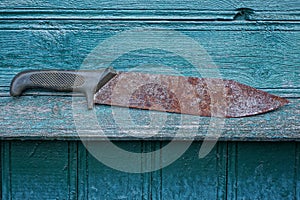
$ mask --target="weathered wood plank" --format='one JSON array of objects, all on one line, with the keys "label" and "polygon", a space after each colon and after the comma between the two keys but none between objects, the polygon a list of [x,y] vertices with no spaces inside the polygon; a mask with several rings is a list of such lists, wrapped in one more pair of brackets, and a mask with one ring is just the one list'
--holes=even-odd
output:
[{"label": "weathered wood plank", "polygon": [[274,20],[262,21],[252,20],[254,21],[236,20],[221,21],[215,20],[181,20],[176,18],[173,20],[164,19],[160,20],[105,20],[93,19],[89,20],[71,19],[52,20],[50,19],[28,20],[24,19],[14,20],[1,20],[0,30],[41,30],[68,31],[72,30],[74,31],[83,30],[98,31],[100,30],[110,34],[114,34],[121,31],[138,28],[162,30],[160,29],[183,31],[205,31],[209,30],[214,31],[286,31],[299,31],[299,21],[280,21]]},{"label": "weathered wood plank", "polygon": [[[201,44],[208,53],[219,68],[214,69],[202,67],[203,74],[199,74],[197,67],[193,66],[183,58],[172,53],[163,51],[149,51],[143,50],[131,52],[123,55],[111,64],[104,58],[98,58],[96,62],[100,63],[100,67],[111,65],[118,70],[125,71],[138,67],[143,69],[143,72],[156,73],[170,73],[169,71],[165,71],[163,66],[169,67],[184,75],[195,76],[214,76],[218,70],[224,79],[233,79],[242,83],[258,88],[275,88],[284,90],[287,89],[299,89],[300,82],[299,79],[300,70],[299,65],[299,32],[295,31],[238,31],[190,31],[182,32]],[[91,31],[69,31],[62,29],[61,30],[25,31],[1,31],[0,42],[2,47],[0,50],[0,93],[6,93],[11,80],[16,73],[22,70],[33,69],[79,69],[85,57],[101,42],[117,33],[111,30]],[[130,23],[125,23],[126,26],[131,26]],[[56,28],[60,26],[53,25]]]},{"label": "weathered wood plank", "polygon": [[235,0],[226,1],[222,0],[210,1],[199,1],[187,0],[183,1],[179,0],[168,0],[156,1],[138,0],[140,1],[132,0],[125,1],[119,0],[111,1],[107,0],[95,1],[91,0],[83,1],[76,0],[72,1],[61,1],[57,0],[49,1],[45,0],[29,1],[16,0],[16,1],[3,0],[0,4],[0,8],[42,8],[47,9],[51,8],[60,9],[134,9],[139,9],[144,10],[151,9],[155,9],[159,10],[166,9],[174,10],[183,9],[189,10],[198,9],[209,10],[207,9],[216,10],[224,10],[242,8],[251,8],[255,10],[299,10],[299,2],[296,0],[288,0],[276,1],[276,2],[269,0],[258,2],[254,0],[247,0],[243,1]]},{"label": "weathered wood plank", "polygon": [[299,20],[299,11],[295,10],[287,11],[272,11],[268,10],[264,11],[256,11],[247,9],[229,10],[205,10],[199,9],[187,10],[161,9],[163,10],[151,9],[144,10],[134,9],[104,9],[99,10],[91,9],[85,9],[83,10],[77,9],[1,9],[0,20],[129,20],[138,21],[155,20],[162,21],[166,20],[175,21],[226,21],[238,20],[259,21],[295,21]]},{"label": "weathered wood plank", "polygon": [[[239,16],[242,11],[235,11],[231,6],[224,10],[224,3],[214,8],[194,7],[190,10],[174,9],[171,13],[167,7],[156,7],[141,11],[137,5],[131,5],[131,9],[118,9],[125,4],[114,5],[109,9],[98,9],[97,5],[102,5],[103,1],[92,8],[70,10],[67,3],[64,7],[51,7],[52,4],[45,4],[37,10],[33,9],[18,9],[2,8],[0,31],[0,43],[3,48],[0,49],[0,86],[1,106],[8,111],[1,114],[4,121],[0,124],[8,127],[8,131],[4,133],[3,138],[25,137],[32,138],[38,137],[68,139],[76,137],[76,127],[72,121],[71,98],[65,92],[58,98],[59,94],[40,93],[46,97],[29,97],[40,94],[36,92],[27,93],[25,103],[20,99],[12,102],[8,95],[10,81],[17,72],[28,69],[78,69],[84,59],[98,44],[111,36],[132,28],[144,28],[177,30],[189,36],[204,47],[219,68],[215,69],[203,69],[204,74],[199,74],[196,68],[182,58],[169,52],[157,51],[136,51],[123,55],[111,64],[116,70],[127,71],[137,66],[143,66],[142,71],[152,73],[170,73],[163,68],[159,68],[155,66],[163,66],[172,67],[183,75],[196,76],[214,76],[215,72],[219,71],[223,78],[236,80],[254,87],[259,88],[278,95],[291,98],[294,103],[278,111],[255,117],[226,122],[224,130],[226,135],[223,139],[260,139],[264,140],[275,139],[292,140],[299,137],[295,134],[299,131],[299,68],[299,26],[297,9],[285,9],[285,7],[269,6],[270,2],[262,3],[261,7],[268,5],[267,9],[258,9],[254,12]],[[208,127],[208,119],[200,119],[201,129],[196,135],[200,140]],[[103,120],[112,121],[109,109],[98,109],[99,115],[108,116]],[[120,139],[116,134],[111,134],[116,130],[114,126],[108,123],[104,125],[111,136]],[[103,63],[102,67],[109,64],[107,60],[99,58],[99,63]],[[19,119],[21,126],[17,129],[13,121]],[[137,133],[139,126],[129,127],[133,132]],[[146,115],[145,112],[133,111],[134,115]],[[251,5],[249,1],[237,5],[247,4]],[[204,5],[212,5],[210,1]],[[186,5],[178,3],[178,7]],[[169,128],[176,124],[168,124]],[[15,3],[12,7],[22,4]],[[197,123],[194,119],[190,123]],[[170,129],[168,135],[172,137]],[[195,2],[199,5],[204,3]],[[49,103],[42,105],[45,101]],[[184,138],[182,134],[179,138]],[[281,114],[276,116],[277,112]]]},{"label": "weathered wood plank", "polygon": [[[0,107],[4,111],[0,113],[1,124],[0,135],[1,139],[66,139],[79,139],[73,117],[77,120],[86,120],[76,114],[79,111],[83,113],[94,112],[87,110],[85,99],[78,97],[82,106],[79,110],[75,110],[75,116],[72,110],[72,98],[68,97],[57,97],[41,96],[33,97],[29,96],[16,99],[9,97],[1,97]],[[147,137],[151,134],[158,134],[145,140],[166,139],[191,139],[202,140],[207,134],[209,127],[210,118],[184,115],[184,121],[180,121],[180,115],[159,112],[131,109],[130,113],[132,120],[139,119],[139,124],[132,123],[131,119],[122,119],[123,121],[116,122],[111,107],[98,105],[94,108],[97,116],[96,121],[101,122],[101,129],[105,131],[106,136],[114,140],[138,140],[142,137]],[[266,141],[273,140],[299,140],[300,98],[290,99],[291,103],[278,110],[264,114],[245,118],[230,119],[226,119],[222,134],[219,140],[262,140]],[[154,124],[148,124],[149,113],[154,118],[168,117],[168,121],[165,121],[162,129]],[[93,127],[81,130],[89,134],[82,138],[89,136],[95,139],[104,139],[104,136],[95,131]],[[177,133],[175,128],[181,123],[182,132]],[[121,125],[122,131],[118,130]],[[132,137],[129,133],[137,137]],[[122,112],[125,110],[117,110]]]}]

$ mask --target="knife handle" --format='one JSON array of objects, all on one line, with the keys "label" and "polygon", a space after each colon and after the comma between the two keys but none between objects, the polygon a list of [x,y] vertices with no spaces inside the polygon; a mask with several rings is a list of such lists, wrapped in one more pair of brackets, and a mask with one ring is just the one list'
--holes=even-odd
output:
[{"label": "knife handle", "polygon": [[95,92],[99,89],[105,84],[113,77],[117,74],[112,68],[108,68],[101,70],[77,71],[51,70],[35,70],[25,71],[21,72],[14,77],[11,83],[10,92],[11,96],[20,96],[25,90],[30,89],[41,88],[53,90],[55,91],[78,92],[85,94],[86,98],[87,98],[88,108],[92,110],[94,103],[94,96]]}]

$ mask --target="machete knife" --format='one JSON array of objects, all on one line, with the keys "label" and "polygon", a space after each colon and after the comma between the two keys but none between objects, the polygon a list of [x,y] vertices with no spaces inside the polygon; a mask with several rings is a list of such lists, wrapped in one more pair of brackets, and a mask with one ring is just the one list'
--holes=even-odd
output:
[{"label": "machete knife", "polygon": [[21,72],[15,76],[11,83],[10,92],[11,96],[20,96],[24,90],[35,88],[43,88],[57,91],[78,92],[83,93],[87,99],[88,108],[92,109],[94,104],[101,104],[141,109],[162,111],[203,116],[228,117],[244,117],[263,113],[274,110],[288,103],[288,100],[237,82],[232,80],[226,80],[214,78],[203,78],[180,76],[173,76],[157,74],[148,74],[133,72],[118,72],[111,68],[107,68],[100,70],[88,70],[74,71],[52,70],[35,70]]}]

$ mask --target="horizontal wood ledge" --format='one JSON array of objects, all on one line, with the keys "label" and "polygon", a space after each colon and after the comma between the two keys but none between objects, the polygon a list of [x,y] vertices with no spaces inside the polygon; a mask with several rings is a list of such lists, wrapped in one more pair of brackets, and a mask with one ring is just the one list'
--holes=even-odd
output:
[{"label": "horizontal wood ledge", "polygon": [[[275,111],[251,117],[228,119],[224,119],[224,126],[219,126],[214,129],[211,123],[216,123],[211,118],[185,115],[181,116],[177,114],[169,114],[160,112],[132,109],[130,109],[130,115],[131,119],[125,118],[116,120],[116,116],[112,112],[124,112],[124,108],[119,108],[99,105],[95,106],[94,111],[88,111],[84,97],[77,97],[75,102],[82,106],[82,110],[72,110],[72,97],[36,96],[23,96],[19,98],[3,97],[0,98],[0,106],[4,112],[0,112],[0,137],[2,140],[15,139],[26,140],[30,139],[37,140],[41,139],[46,140],[77,140],[82,139],[105,140],[109,139],[116,140],[169,140],[173,139],[180,140],[202,140],[208,136],[209,130],[213,133],[212,138],[219,137],[218,140],[233,141],[300,141],[300,124],[298,123],[300,118],[300,98],[292,98],[290,104]],[[80,121],[88,120],[87,122],[93,121],[101,126],[83,128],[75,124],[75,120]],[[161,124],[149,124],[149,116],[153,118],[167,117],[168,120]],[[221,135],[214,135],[214,134],[220,130]],[[88,118],[96,114],[97,118]],[[83,138],[79,138],[78,129],[80,134]]]}]

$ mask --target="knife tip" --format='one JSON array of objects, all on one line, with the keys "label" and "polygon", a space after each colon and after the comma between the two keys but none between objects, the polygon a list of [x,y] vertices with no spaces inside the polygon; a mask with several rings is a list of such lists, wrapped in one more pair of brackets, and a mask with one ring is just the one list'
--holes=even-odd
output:
[{"label": "knife tip", "polygon": [[280,106],[283,106],[290,103],[290,101],[288,99],[280,97],[278,97],[278,101],[280,102]]}]

